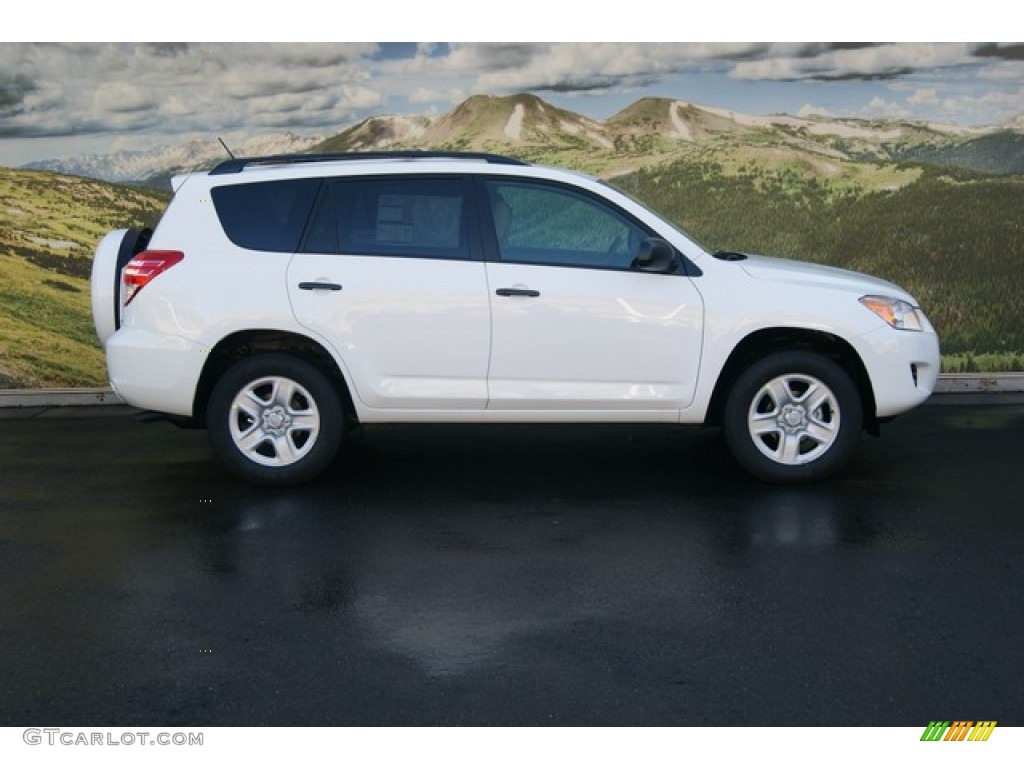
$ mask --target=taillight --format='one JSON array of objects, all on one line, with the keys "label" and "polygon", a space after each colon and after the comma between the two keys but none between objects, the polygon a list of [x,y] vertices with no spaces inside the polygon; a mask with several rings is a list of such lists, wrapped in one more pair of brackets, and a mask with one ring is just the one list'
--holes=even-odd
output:
[{"label": "taillight", "polygon": [[139,291],[159,275],[183,260],[185,254],[179,251],[159,250],[145,250],[134,256],[124,267],[122,273],[122,292],[125,306],[132,301]]}]

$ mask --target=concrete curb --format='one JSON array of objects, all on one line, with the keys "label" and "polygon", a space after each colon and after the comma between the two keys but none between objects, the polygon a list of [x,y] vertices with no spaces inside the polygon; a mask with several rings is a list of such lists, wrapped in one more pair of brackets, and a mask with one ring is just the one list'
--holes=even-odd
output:
[{"label": "concrete curb", "polygon": [[0,408],[29,408],[75,406],[124,405],[124,401],[109,388],[53,388],[51,389],[17,389],[0,390]]},{"label": "concrete curb", "polygon": [[[109,388],[53,388],[49,389],[30,389],[0,390],[0,408],[41,408],[125,405],[124,401]],[[992,373],[988,374],[941,374],[934,393],[943,395],[1015,394],[1024,392],[1024,373]]]},{"label": "concrete curb", "polygon": [[939,394],[945,394],[1018,393],[1024,392],[1024,373],[989,373],[985,374],[944,374],[940,375],[935,392]]}]

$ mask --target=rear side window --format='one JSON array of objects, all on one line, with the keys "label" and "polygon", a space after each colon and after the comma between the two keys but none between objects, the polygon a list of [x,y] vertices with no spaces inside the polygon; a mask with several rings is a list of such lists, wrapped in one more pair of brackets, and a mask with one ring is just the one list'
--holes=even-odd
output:
[{"label": "rear side window", "polygon": [[470,255],[466,226],[464,185],[460,178],[368,178],[328,181],[302,249],[306,252],[364,255],[406,256],[465,260]]},{"label": "rear side window", "polygon": [[231,185],[212,188],[212,199],[221,224],[228,238],[235,244],[246,249],[283,252],[293,252],[297,249],[320,183],[319,179],[296,179],[292,180]]}]

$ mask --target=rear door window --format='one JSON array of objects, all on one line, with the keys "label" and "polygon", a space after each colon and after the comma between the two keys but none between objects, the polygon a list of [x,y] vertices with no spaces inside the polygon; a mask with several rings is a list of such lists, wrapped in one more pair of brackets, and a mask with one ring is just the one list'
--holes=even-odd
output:
[{"label": "rear door window", "polygon": [[452,259],[469,259],[470,252],[466,210],[467,199],[462,178],[399,177],[377,178],[373,177],[328,181],[310,225],[303,247],[304,252],[418,257]]}]

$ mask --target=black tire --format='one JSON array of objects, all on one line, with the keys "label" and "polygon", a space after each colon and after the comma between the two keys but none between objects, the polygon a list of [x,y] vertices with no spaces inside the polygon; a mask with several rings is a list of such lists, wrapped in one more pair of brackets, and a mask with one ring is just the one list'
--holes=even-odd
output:
[{"label": "black tire", "polygon": [[859,391],[848,373],[831,359],[811,352],[794,351],[769,355],[755,362],[735,381],[727,399],[723,421],[725,439],[736,460],[755,477],[771,483],[795,484],[819,481],[839,471],[852,455],[863,427],[863,407]]},{"label": "black tire", "polygon": [[309,481],[324,471],[336,454],[343,435],[344,414],[337,389],[324,373],[304,360],[284,354],[263,354],[240,361],[222,375],[213,389],[208,402],[206,423],[213,448],[228,469],[236,475],[255,484],[271,486],[289,486]]}]

